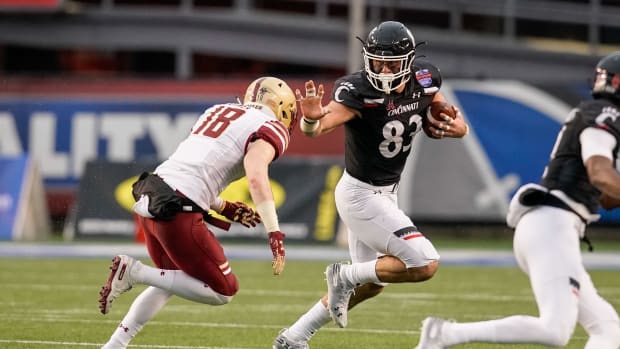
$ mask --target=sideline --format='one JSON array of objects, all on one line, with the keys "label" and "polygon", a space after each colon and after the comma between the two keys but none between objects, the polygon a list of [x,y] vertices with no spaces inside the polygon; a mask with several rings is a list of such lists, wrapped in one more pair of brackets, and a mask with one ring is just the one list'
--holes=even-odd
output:
[{"label": "sideline", "polygon": [[[127,254],[139,258],[148,257],[145,245],[136,243],[37,243],[15,242],[0,242],[0,258],[108,258],[117,254]],[[439,251],[442,264],[481,266],[517,266],[511,250],[455,249],[444,249]],[[344,248],[329,246],[310,246],[288,245],[286,249],[286,257],[290,260],[327,261],[344,261],[349,259],[348,250]],[[223,243],[224,249],[228,258],[232,260],[270,260],[272,256],[267,244],[237,244]],[[620,269],[620,253],[606,252],[583,252],[584,263],[588,269]]]}]

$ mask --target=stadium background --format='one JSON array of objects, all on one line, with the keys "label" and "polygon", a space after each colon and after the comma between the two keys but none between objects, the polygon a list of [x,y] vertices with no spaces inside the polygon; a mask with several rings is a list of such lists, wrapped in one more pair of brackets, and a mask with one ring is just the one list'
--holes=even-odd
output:
[{"label": "stadium background", "polygon": [[[419,138],[399,191],[402,208],[422,227],[437,233],[469,238],[484,235],[509,237],[502,221],[509,198],[520,183],[538,180],[560,124],[569,108],[588,94],[588,80],[599,57],[619,47],[620,6],[616,2],[600,0],[546,1],[491,0],[401,1],[321,0],[311,1],[91,0],[77,1],[55,0],[4,1],[0,1],[0,158],[27,156],[39,168],[44,186],[44,197],[51,224],[52,238],[69,237],[121,238],[130,236],[131,214],[113,193],[121,182],[133,175],[129,170],[147,169],[167,156],[183,136],[188,122],[211,104],[235,99],[255,76],[268,74],[285,78],[298,88],[310,77],[329,86],[336,77],[361,67],[360,45],[355,36],[364,37],[368,30],[382,20],[396,19],[410,26],[418,42],[428,41],[417,51],[440,67],[445,80],[442,91],[463,110],[474,131],[465,139],[438,142]],[[312,190],[301,191],[295,181],[285,186],[280,207],[292,229],[305,224],[298,236],[300,240],[334,243],[339,225],[336,216],[317,219],[321,212],[330,212],[321,194],[329,193],[331,170],[337,171],[343,152],[342,129],[323,139],[309,139],[297,134],[277,171],[280,184],[301,176],[305,183],[316,182]],[[603,220],[592,229],[597,238],[612,239],[620,217],[616,212],[603,212]],[[80,216],[96,220],[87,236],[80,235]],[[85,180],[87,164],[101,167]],[[16,210],[8,204],[0,205],[4,217]],[[115,181],[113,167],[127,170]],[[258,236],[254,234],[232,234],[232,238]],[[328,233],[319,233],[321,226],[331,225]],[[102,219],[112,223],[100,225]]]}]

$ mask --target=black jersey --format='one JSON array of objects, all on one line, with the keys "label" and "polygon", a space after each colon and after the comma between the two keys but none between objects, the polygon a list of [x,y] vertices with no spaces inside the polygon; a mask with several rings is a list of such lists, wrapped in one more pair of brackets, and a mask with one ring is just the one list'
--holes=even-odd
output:
[{"label": "black jersey", "polygon": [[413,137],[422,129],[422,117],[441,85],[441,77],[438,69],[427,61],[415,60],[412,75],[402,93],[386,94],[373,88],[362,71],[340,78],[335,83],[333,91],[333,100],[358,111],[360,115],[345,123],[345,166],[348,173],[359,180],[375,185],[388,185],[398,182],[411,149]]},{"label": "black jersey", "polygon": [[617,158],[618,146],[620,142],[620,111],[616,105],[609,101],[601,99],[582,102],[577,108],[572,110],[559,133],[550,157],[550,161],[545,169],[542,179],[541,184],[550,189],[557,189],[561,190],[574,200],[586,206],[591,213],[596,213],[599,208],[599,199],[601,192],[590,183],[587,172],[581,156],[581,146],[579,138],[582,131],[590,126],[605,130],[615,137],[617,144],[612,153],[614,164]]}]

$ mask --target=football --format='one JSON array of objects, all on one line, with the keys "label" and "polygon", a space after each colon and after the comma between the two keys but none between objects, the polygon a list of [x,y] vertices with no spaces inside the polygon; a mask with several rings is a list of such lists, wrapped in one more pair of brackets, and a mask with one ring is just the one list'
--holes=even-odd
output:
[{"label": "football", "polygon": [[432,125],[431,122],[437,122],[444,121],[443,113],[454,119],[456,118],[456,112],[453,106],[446,102],[439,101],[431,103],[427,109],[426,115],[423,119],[423,129],[427,136],[437,139],[442,138],[437,135],[432,133],[428,127]]},{"label": "football", "polygon": [[439,102],[434,102],[430,104],[430,105],[427,109],[427,118],[431,121],[444,121],[444,117],[440,114],[445,114],[451,117],[452,119],[456,119],[456,113],[452,105],[446,102],[438,101]]}]

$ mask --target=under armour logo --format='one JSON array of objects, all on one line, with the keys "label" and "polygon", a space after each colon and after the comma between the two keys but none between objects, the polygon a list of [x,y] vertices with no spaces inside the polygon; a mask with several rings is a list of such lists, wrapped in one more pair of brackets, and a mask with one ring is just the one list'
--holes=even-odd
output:
[{"label": "under armour logo", "polygon": [[119,326],[120,329],[121,327],[126,334],[129,331],[129,327],[125,326],[122,325],[124,324],[120,323]]}]

